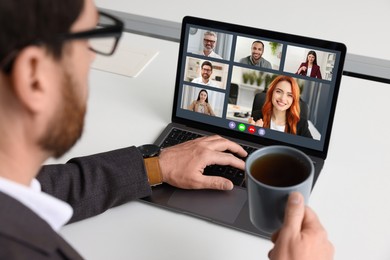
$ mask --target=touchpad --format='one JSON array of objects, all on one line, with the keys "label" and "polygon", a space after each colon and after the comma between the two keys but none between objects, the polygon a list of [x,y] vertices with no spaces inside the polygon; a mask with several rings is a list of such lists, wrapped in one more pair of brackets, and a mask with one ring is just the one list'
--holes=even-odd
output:
[{"label": "touchpad", "polygon": [[229,223],[234,223],[234,222],[241,210],[247,199],[247,191],[239,188],[235,188],[230,191],[204,190],[176,190],[170,198],[168,202],[169,205],[174,207],[212,219],[214,219]]}]

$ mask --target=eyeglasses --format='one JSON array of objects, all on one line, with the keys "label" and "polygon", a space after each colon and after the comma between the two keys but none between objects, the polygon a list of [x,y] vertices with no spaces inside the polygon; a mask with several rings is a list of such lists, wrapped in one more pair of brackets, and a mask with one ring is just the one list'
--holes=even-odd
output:
[{"label": "eyeglasses", "polygon": [[209,73],[210,72],[212,72],[212,69],[208,69],[202,68],[202,70]]},{"label": "eyeglasses", "polygon": [[99,20],[96,28],[91,30],[73,33],[68,33],[60,36],[60,39],[66,41],[66,40],[87,39],[89,40],[90,50],[99,54],[108,56],[112,55],[115,51],[119,40],[122,34],[124,25],[122,21],[121,21],[115,17],[103,12],[99,12]]},{"label": "eyeglasses", "polygon": [[[107,56],[112,55],[115,51],[119,40],[122,34],[124,25],[122,21],[113,16],[103,12],[99,12],[99,20],[97,24],[96,28],[89,30],[80,32],[60,34],[54,37],[60,41],[64,41],[82,39],[88,39],[89,43],[89,49],[94,52],[100,54]],[[0,63],[0,70],[10,70],[15,59],[20,51],[24,48],[30,45],[39,45],[43,43],[38,40],[26,44],[22,47],[10,52]]]},{"label": "eyeglasses", "polygon": [[217,41],[214,40],[204,39],[203,38],[204,42],[207,42],[213,44]]}]

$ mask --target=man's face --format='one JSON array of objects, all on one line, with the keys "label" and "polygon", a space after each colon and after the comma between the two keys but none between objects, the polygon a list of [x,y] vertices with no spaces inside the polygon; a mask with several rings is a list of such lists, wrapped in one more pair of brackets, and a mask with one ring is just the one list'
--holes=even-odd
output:
[{"label": "man's face", "polygon": [[205,35],[203,41],[204,49],[210,51],[212,51],[214,49],[216,41],[216,37],[212,35]]},{"label": "man's face", "polygon": [[208,80],[210,77],[212,73],[212,68],[210,66],[206,65],[204,65],[201,70],[201,74],[203,79]]},{"label": "man's face", "polygon": [[263,45],[260,43],[255,42],[255,43],[252,44],[251,52],[252,58],[255,61],[259,61],[262,56],[264,49],[263,50]]},{"label": "man's face", "polygon": [[69,71],[65,70],[63,74],[63,79],[60,88],[61,94],[62,96],[61,103],[57,106],[58,110],[49,122],[45,132],[40,140],[41,147],[48,151],[52,152],[55,158],[57,158],[61,156],[71,148],[80,137],[82,133],[86,108],[86,104],[78,95],[78,91],[81,87]]},{"label": "man's face", "polygon": [[[89,44],[87,40],[72,40],[65,44],[62,59],[55,64],[60,66],[62,72],[57,78],[57,82],[59,89],[60,98],[57,107],[57,112],[53,116],[46,127],[46,131],[39,141],[43,148],[53,153],[55,157],[59,157],[72,147],[82,134],[86,104],[88,93],[88,77],[90,65],[94,58],[95,54],[89,50]],[[86,0],[82,11],[79,17],[71,27],[71,32],[77,32],[95,28],[97,21],[97,12],[92,0]]]}]

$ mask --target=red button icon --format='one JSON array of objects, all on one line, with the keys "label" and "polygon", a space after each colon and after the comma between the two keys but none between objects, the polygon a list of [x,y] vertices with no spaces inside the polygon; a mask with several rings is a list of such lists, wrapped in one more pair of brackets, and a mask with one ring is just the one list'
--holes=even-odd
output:
[{"label": "red button icon", "polygon": [[249,125],[248,130],[251,134],[254,134],[255,132],[255,127],[254,126],[250,126]]}]

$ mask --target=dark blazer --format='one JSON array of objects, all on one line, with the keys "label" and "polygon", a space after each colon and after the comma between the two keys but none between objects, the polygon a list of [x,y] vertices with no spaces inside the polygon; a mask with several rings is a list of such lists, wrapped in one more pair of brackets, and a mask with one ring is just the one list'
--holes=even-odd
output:
[{"label": "dark blazer", "polygon": [[[308,123],[306,119],[302,119],[298,121],[297,126],[297,135],[312,138],[312,136],[308,127]],[[254,111],[253,110],[252,116],[254,121],[256,121],[262,118],[263,118],[262,111],[258,110]]]},{"label": "dark blazer", "polygon": [[41,218],[28,208],[18,201],[0,192],[0,203],[1,207],[0,220],[0,259],[82,259],[82,257],[73,249]]},{"label": "dark blazer", "polygon": [[[310,77],[319,78],[317,79],[322,79],[321,73],[320,70],[320,66],[316,65],[313,64],[312,69],[310,75]],[[298,72],[301,67],[304,66],[308,67],[308,64],[306,62],[302,62],[297,71]],[[305,75],[306,76],[307,71],[302,71],[298,74],[301,75]],[[297,74],[299,73],[295,73]]]},{"label": "dark blazer", "polygon": [[[145,197],[151,194],[151,190],[145,170],[142,156],[135,147],[130,147],[100,154],[72,159],[65,164],[43,166],[37,178],[41,185],[43,191],[70,204],[74,210],[74,214],[70,222],[81,220],[101,213],[110,208],[127,202],[134,199]],[[0,192],[0,259],[82,259],[48,224],[32,211],[16,200]]]}]

